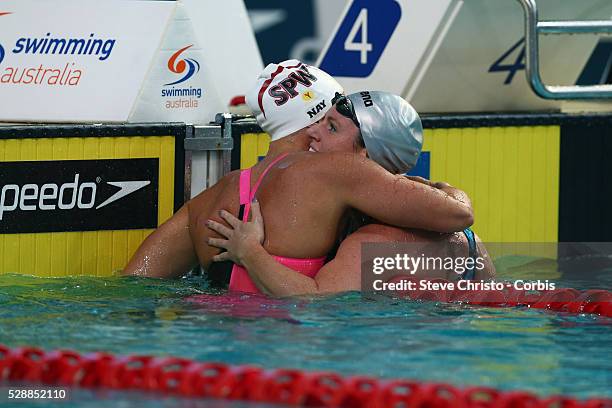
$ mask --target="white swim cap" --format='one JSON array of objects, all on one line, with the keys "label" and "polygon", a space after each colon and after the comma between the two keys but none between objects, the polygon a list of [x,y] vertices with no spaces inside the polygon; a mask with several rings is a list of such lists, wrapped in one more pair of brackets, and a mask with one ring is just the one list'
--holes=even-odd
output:
[{"label": "white swim cap", "polygon": [[322,118],[331,106],[331,101],[336,92],[343,93],[343,87],[328,74],[318,68],[307,65],[294,59],[275,64],[269,64],[259,76],[256,85],[246,96],[247,103],[253,112],[259,125],[270,135],[273,141],[298,131],[314,123]]},{"label": "white swim cap", "polygon": [[351,94],[346,97],[352,102],[354,111],[366,149],[370,158],[392,173],[397,174],[405,173],[414,167],[420,154],[423,142],[423,129],[419,115],[409,103],[398,95],[380,91],[364,91]]}]

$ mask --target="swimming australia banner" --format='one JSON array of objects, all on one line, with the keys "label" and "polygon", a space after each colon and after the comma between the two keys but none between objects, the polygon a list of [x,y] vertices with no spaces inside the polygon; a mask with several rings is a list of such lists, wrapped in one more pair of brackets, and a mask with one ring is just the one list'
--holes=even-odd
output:
[{"label": "swimming australia banner", "polygon": [[[23,122],[172,122],[207,123],[214,119],[216,113],[226,110],[231,98],[246,91],[262,68],[261,58],[242,1],[236,0],[213,4],[208,2],[132,1],[59,0],[47,1],[20,0],[1,2],[0,11],[0,121]],[[229,43],[219,41],[221,33],[232,37]],[[235,49],[227,52],[227,44]],[[206,24],[193,24],[205,20]]]},{"label": "swimming australia banner", "polygon": [[[9,121],[79,122],[86,121],[126,121],[128,117],[175,6],[172,2],[129,2],[114,0],[100,2],[89,0],[33,1],[29,0],[9,1],[0,3],[0,99],[1,103],[0,120]],[[146,18],[146,24],[141,24],[142,18]]]}]

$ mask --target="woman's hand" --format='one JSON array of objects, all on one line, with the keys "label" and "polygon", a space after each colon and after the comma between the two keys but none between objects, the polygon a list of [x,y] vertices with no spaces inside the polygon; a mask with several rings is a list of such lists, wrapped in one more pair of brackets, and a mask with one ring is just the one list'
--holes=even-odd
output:
[{"label": "woman's hand", "polygon": [[228,250],[213,257],[212,260],[216,262],[221,261],[230,260],[239,265],[243,265],[245,258],[255,250],[261,247],[265,237],[263,217],[262,217],[259,204],[256,200],[251,203],[251,221],[247,222],[243,222],[228,212],[223,210],[220,211],[220,216],[232,227],[229,228],[212,220],[208,220],[206,224],[210,229],[225,237],[227,239],[209,238],[208,245]]}]

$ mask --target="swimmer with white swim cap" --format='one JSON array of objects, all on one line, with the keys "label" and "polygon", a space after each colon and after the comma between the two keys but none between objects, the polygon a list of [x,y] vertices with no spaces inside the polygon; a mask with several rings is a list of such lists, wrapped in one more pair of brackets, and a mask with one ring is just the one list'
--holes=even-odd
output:
[{"label": "swimmer with white swim cap", "polygon": [[[215,245],[220,236],[206,226],[212,223],[219,223],[231,216],[242,218],[248,213],[253,199],[257,198],[266,217],[266,240],[261,248],[275,255],[274,261],[285,262],[291,268],[297,268],[299,276],[310,277],[323,265],[321,261],[333,247],[344,215],[352,207],[389,224],[446,232],[460,230],[472,224],[472,210],[469,202],[460,201],[439,190],[394,176],[364,157],[346,152],[308,153],[311,140],[307,128],[321,118],[331,108],[331,100],[341,86],[324,72],[295,60],[290,60],[268,66],[257,79],[255,86],[246,99],[263,128],[271,133],[272,138],[267,155],[252,168],[228,173],[216,184],[191,200],[172,217],[145,240],[123,272],[125,274],[160,277],[180,277],[198,263],[209,271],[213,258],[221,252]],[[231,289],[253,292],[258,291],[257,282],[246,282],[241,278]],[[399,202],[388,204],[399,197]]]},{"label": "swimmer with white swim cap", "polygon": [[258,77],[256,83],[246,96],[246,101],[261,128],[270,135],[272,142],[276,141],[305,129],[322,118],[331,106],[333,97],[344,92],[343,87],[327,73],[317,68],[303,63],[295,59],[281,62],[280,64],[269,64]]},{"label": "swimmer with white swim cap", "polygon": [[[334,259],[321,268],[315,277],[308,277],[298,274],[276,263],[263,249],[258,241],[263,233],[263,217],[259,216],[259,206],[253,206],[255,222],[243,224],[233,222],[236,234],[228,229],[218,229],[228,239],[220,243],[228,252],[215,259],[228,257],[246,265],[250,275],[266,293],[278,296],[286,296],[304,294],[319,294],[361,289],[360,251],[362,242],[423,242],[462,243],[470,257],[480,254],[487,260],[486,269],[479,271],[472,271],[473,277],[466,273],[465,278],[482,278],[494,276],[494,269],[483,246],[466,232],[466,236],[432,234],[426,231],[408,230],[380,224],[375,220],[365,221],[341,243]],[[391,173],[403,173],[413,168],[416,163],[423,144],[423,130],[419,116],[409,103],[399,96],[380,91],[364,91],[345,96],[338,94],[334,99],[334,106],[319,123],[310,127],[307,132],[311,138],[310,151],[320,152],[341,151],[351,151],[371,158]],[[433,183],[417,177],[413,179],[432,187],[454,192],[456,198],[465,199],[460,191],[455,190],[446,183]],[[457,277],[449,274],[442,276],[429,276],[453,279]],[[216,229],[216,224],[210,226]]]}]

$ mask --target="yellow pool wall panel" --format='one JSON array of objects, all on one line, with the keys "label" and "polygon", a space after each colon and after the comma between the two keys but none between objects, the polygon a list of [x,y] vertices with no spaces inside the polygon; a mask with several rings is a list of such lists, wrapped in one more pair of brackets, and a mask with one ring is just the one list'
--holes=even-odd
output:
[{"label": "yellow pool wall panel", "polygon": [[270,140],[270,136],[266,133],[245,133],[241,135],[240,168],[245,169],[253,166],[258,162],[259,158],[266,155],[269,148]]},{"label": "yellow pool wall panel", "polygon": [[[13,273],[52,277],[81,275],[100,276],[111,276],[122,269],[141,243],[154,230],[150,229],[133,230],[34,233],[12,234],[0,234],[0,273]],[[87,160],[104,159],[159,158],[158,215],[158,226],[173,215],[174,205],[175,137],[171,136],[131,136],[129,137],[93,137],[0,139],[0,160],[5,162],[18,161]]]},{"label": "yellow pool wall panel", "polygon": [[560,143],[560,126],[522,126],[518,127],[495,127],[448,129],[425,129],[423,151],[430,151],[430,175],[432,180],[445,181],[465,191],[471,198],[475,214],[475,223],[473,228],[484,242],[556,242],[558,238]]},{"label": "yellow pool wall panel", "polygon": [[[430,178],[435,181],[445,181],[465,191],[471,198],[475,213],[474,229],[484,242],[558,242],[560,141],[560,126],[507,126],[502,127],[489,127],[434,129],[425,129],[423,151],[430,152]],[[266,133],[243,133],[241,137],[241,151],[240,168],[247,168],[257,163],[259,157],[264,156],[268,149],[270,138]]]}]

